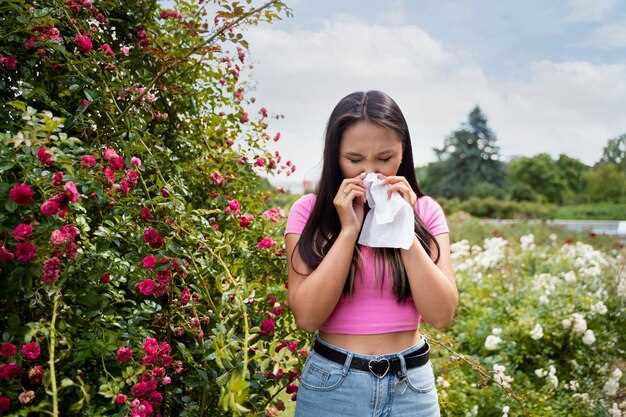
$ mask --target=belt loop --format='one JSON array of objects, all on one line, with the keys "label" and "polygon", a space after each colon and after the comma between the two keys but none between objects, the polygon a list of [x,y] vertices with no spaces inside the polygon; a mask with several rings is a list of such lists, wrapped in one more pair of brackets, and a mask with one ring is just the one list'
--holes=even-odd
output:
[{"label": "belt loop", "polygon": [[353,356],[353,352],[349,351],[348,351],[346,356],[346,360],[345,360],[343,369],[342,370],[342,375],[344,376],[348,374],[352,360]]},{"label": "belt loop", "polygon": [[402,379],[407,373],[406,363],[405,360],[404,355],[400,354],[397,355],[400,361],[399,378]]}]

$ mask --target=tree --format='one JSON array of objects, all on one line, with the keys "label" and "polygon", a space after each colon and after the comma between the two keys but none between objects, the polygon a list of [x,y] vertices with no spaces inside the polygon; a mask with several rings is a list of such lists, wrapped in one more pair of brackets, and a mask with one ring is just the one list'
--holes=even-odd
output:
[{"label": "tree", "polygon": [[608,162],[617,165],[622,171],[626,173],[626,134],[623,134],[620,136],[609,140],[603,151],[603,155],[599,162],[602,163]]},{"label": "tree", "polygon": [[560,172],[557,163],[551,158],[549,154],[542,153],[531,157],[523,157],[517,158],[511,161],[508,166],[508,176],[510,184],[527,184],[536,194],[544,196],[547,201],[560,204],[563,200],[563,195],[567,187],[567,185]]},{"label": "tree", "polygon": [[626,176],[619,168],[616,164],[607,162],[598,164],[591,170],[585,174],[585,178],[588,184],[588,194],[592,201],[606,201],[621,202],[626,196]]},{"label": "tree", "polygon": [[487,120],[477,105],[468,115],[468,121],[446,138],[441,148],[433,148],[440,163],[432,167],[429,173],[434,191],[447,197],[456,197],[466,198],[473,194],[477,186],[483,193],[487,188],[484,184],[489,184],[496,187],[502,187],[505,179],[505,170],[499,156],[499,147],[495,145],[496,137],[487,124]]},{"label": "tree", "polygon": [[577,159],[568,156],[564,154],[560,154],[556,162],[559,172],[566,185],[566,189],[564,190],[563,199],[565,202],[580,203],[585,202],[589,199],[585,192],[586,187],[585,174],[592,168]]}]

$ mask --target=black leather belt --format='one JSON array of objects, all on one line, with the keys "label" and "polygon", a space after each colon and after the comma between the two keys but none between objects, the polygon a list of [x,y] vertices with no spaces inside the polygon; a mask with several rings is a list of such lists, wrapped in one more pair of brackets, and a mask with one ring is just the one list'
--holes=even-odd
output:
[{"label": "black leather belt", "polygon": [[[376,360],[370,360],[355,356],[353,356],[350,366],[352,368],[371,372],[379,378],[383,378],[389,371],[397,373],[400,369],[400,360],[397,356],[391,359],[383,358]],[[406,368],[408,369],[423,365],[427,363],[429,359],[430,346],[426,340],[425,344],[415,351],[403,356],[405,361]],[[347,354],[337,350],[320,342],[316,338],[313,348],[314,351],[324,357],[341,365],[345,364]]]}]

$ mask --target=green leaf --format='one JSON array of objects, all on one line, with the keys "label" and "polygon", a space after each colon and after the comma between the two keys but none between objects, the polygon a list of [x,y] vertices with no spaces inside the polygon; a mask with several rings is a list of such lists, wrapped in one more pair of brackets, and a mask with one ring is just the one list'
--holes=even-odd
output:
[{"label": "green leaf", "polygon": [[13,200],[9,199],[7,199],[4,206],[6,211],[13,213],[17,209],[17,205]]}]

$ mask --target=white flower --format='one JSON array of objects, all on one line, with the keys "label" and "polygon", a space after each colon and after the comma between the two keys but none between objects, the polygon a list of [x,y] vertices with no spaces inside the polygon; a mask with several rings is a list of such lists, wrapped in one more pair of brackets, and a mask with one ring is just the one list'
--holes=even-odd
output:
[{"label": "white flower", "polygon": [[444,388],[448,388],[450,385],[450,383],[445,379],[441,376],[438,376],[437,379],[437,384],[442,386]]},{"label": "white flower", "polygon": [[592,330],[588,329],[587,329],[582,339],[583,343],[584,343],[587,345],[592,345],[595,341],[595,336]]},{"label": "white flower", "polygon": [[485,339],[485,343],[484,345],[487,350],[495,350],[498,348],[498,344],[502,341],[499,336],[495,335],[490,335]]},{"label": "white flower", "polygon": [[574,380],[569,381],[571,382],[565,384],[565,388],[570,390],[575,391],[578,389],[579,385],[578,381]]},{"label": "white flower", "polygon": [[564,272],[563,277],[564,281],[568,283],[571,283],[576,281],[576,275],[574,271],[570,271],[565,273]]},{"label": "white flower", "polygon": [[549,304],[549,298],[544,294],[542,294],[539,298],[538,300],[540,304],[545,305]]},{"label": "white flower", "polygon": [[592,312],[597,313],[602,315],[607,313],[608,310],[606,306],[602,301],[598,301],[597,303],[592,305],[591,310]]},{"label": "white flower", "polygon": [[547,371],[542,368],[538,368],[540,369],[535,369],[534,373],[539,377],[541,378],[547,375]]},{"label": "white flower", "polygon": [[571,319],[564,319],[561,321],[562,327],[566,329],[571,327],[572,323]]},{"label": "white flower", "polygon": [[619,383],[618,381],[611,378],[607,380],[603,387],[603,392],[608,396],[615,396],[619,388]]},{"label": "white flower", "polygon": [[536,340],[540,339],[543,335],[543,330],[541,325],[540,324],[536,324],[534,328],[532,330],[530,334],[532,339]]},{"label": "white flower", "polygon": [[553,244],[557,239],[557,235],[553,233],[552,232],[549,236],[549,238]]},{"label": "white flower", "polygon": [[550,364],[549,369],[548,375],[547,377],[549,381],[549,382],[553,384],[555,388],[558,386],[558,379],[556,375],[556,370],[554,366]]},{"label": "white flower", "polygon": [[495,335],[500,335],[502,331],[503,330],[499,327],[494,327],[496,328],[492,328],[492,334]]},{"label": "white flower", "polygon": [[510,409],[511,408],[507,405],[503,406],[502,410],[503,414],[502,417],[508,417],[508,413]]},{"label": "white flower", "polygon": [[606,382],[603,388],[603,392],[608,396],[615,396],[619,388],[619,381],[622,375],[622,371],[618,368],[615,368]]},{"label": "white flower", "polygon": [[609,412],[610,417],[622,417],[623,415],[622,411],[619,409],[618,404],[614,402],[613,404],[612,402],[612,406]]},{"label": "white flower", "polygon": [[534,242],[534,236],[533,234],[530,234],[522,236],[520,238],[521,249],[524,251],[533,249],[535,247]]},{"label": "white flower", "polygon": [[574,332],[582,334],[587,330],[587,325],[586,320],[585,320],[583,315],[579,313],[573,313],[572,316],[573,324],[573,328]]},{"label": "white flower", "polygon": [[510,384],[513,380],[513,378],[509,376],[505,375],[504,370],[505,372],[505,366],[503,365],[495,364],[493,365],[494,373],[494,379],[505,388],[510,388]]}]

